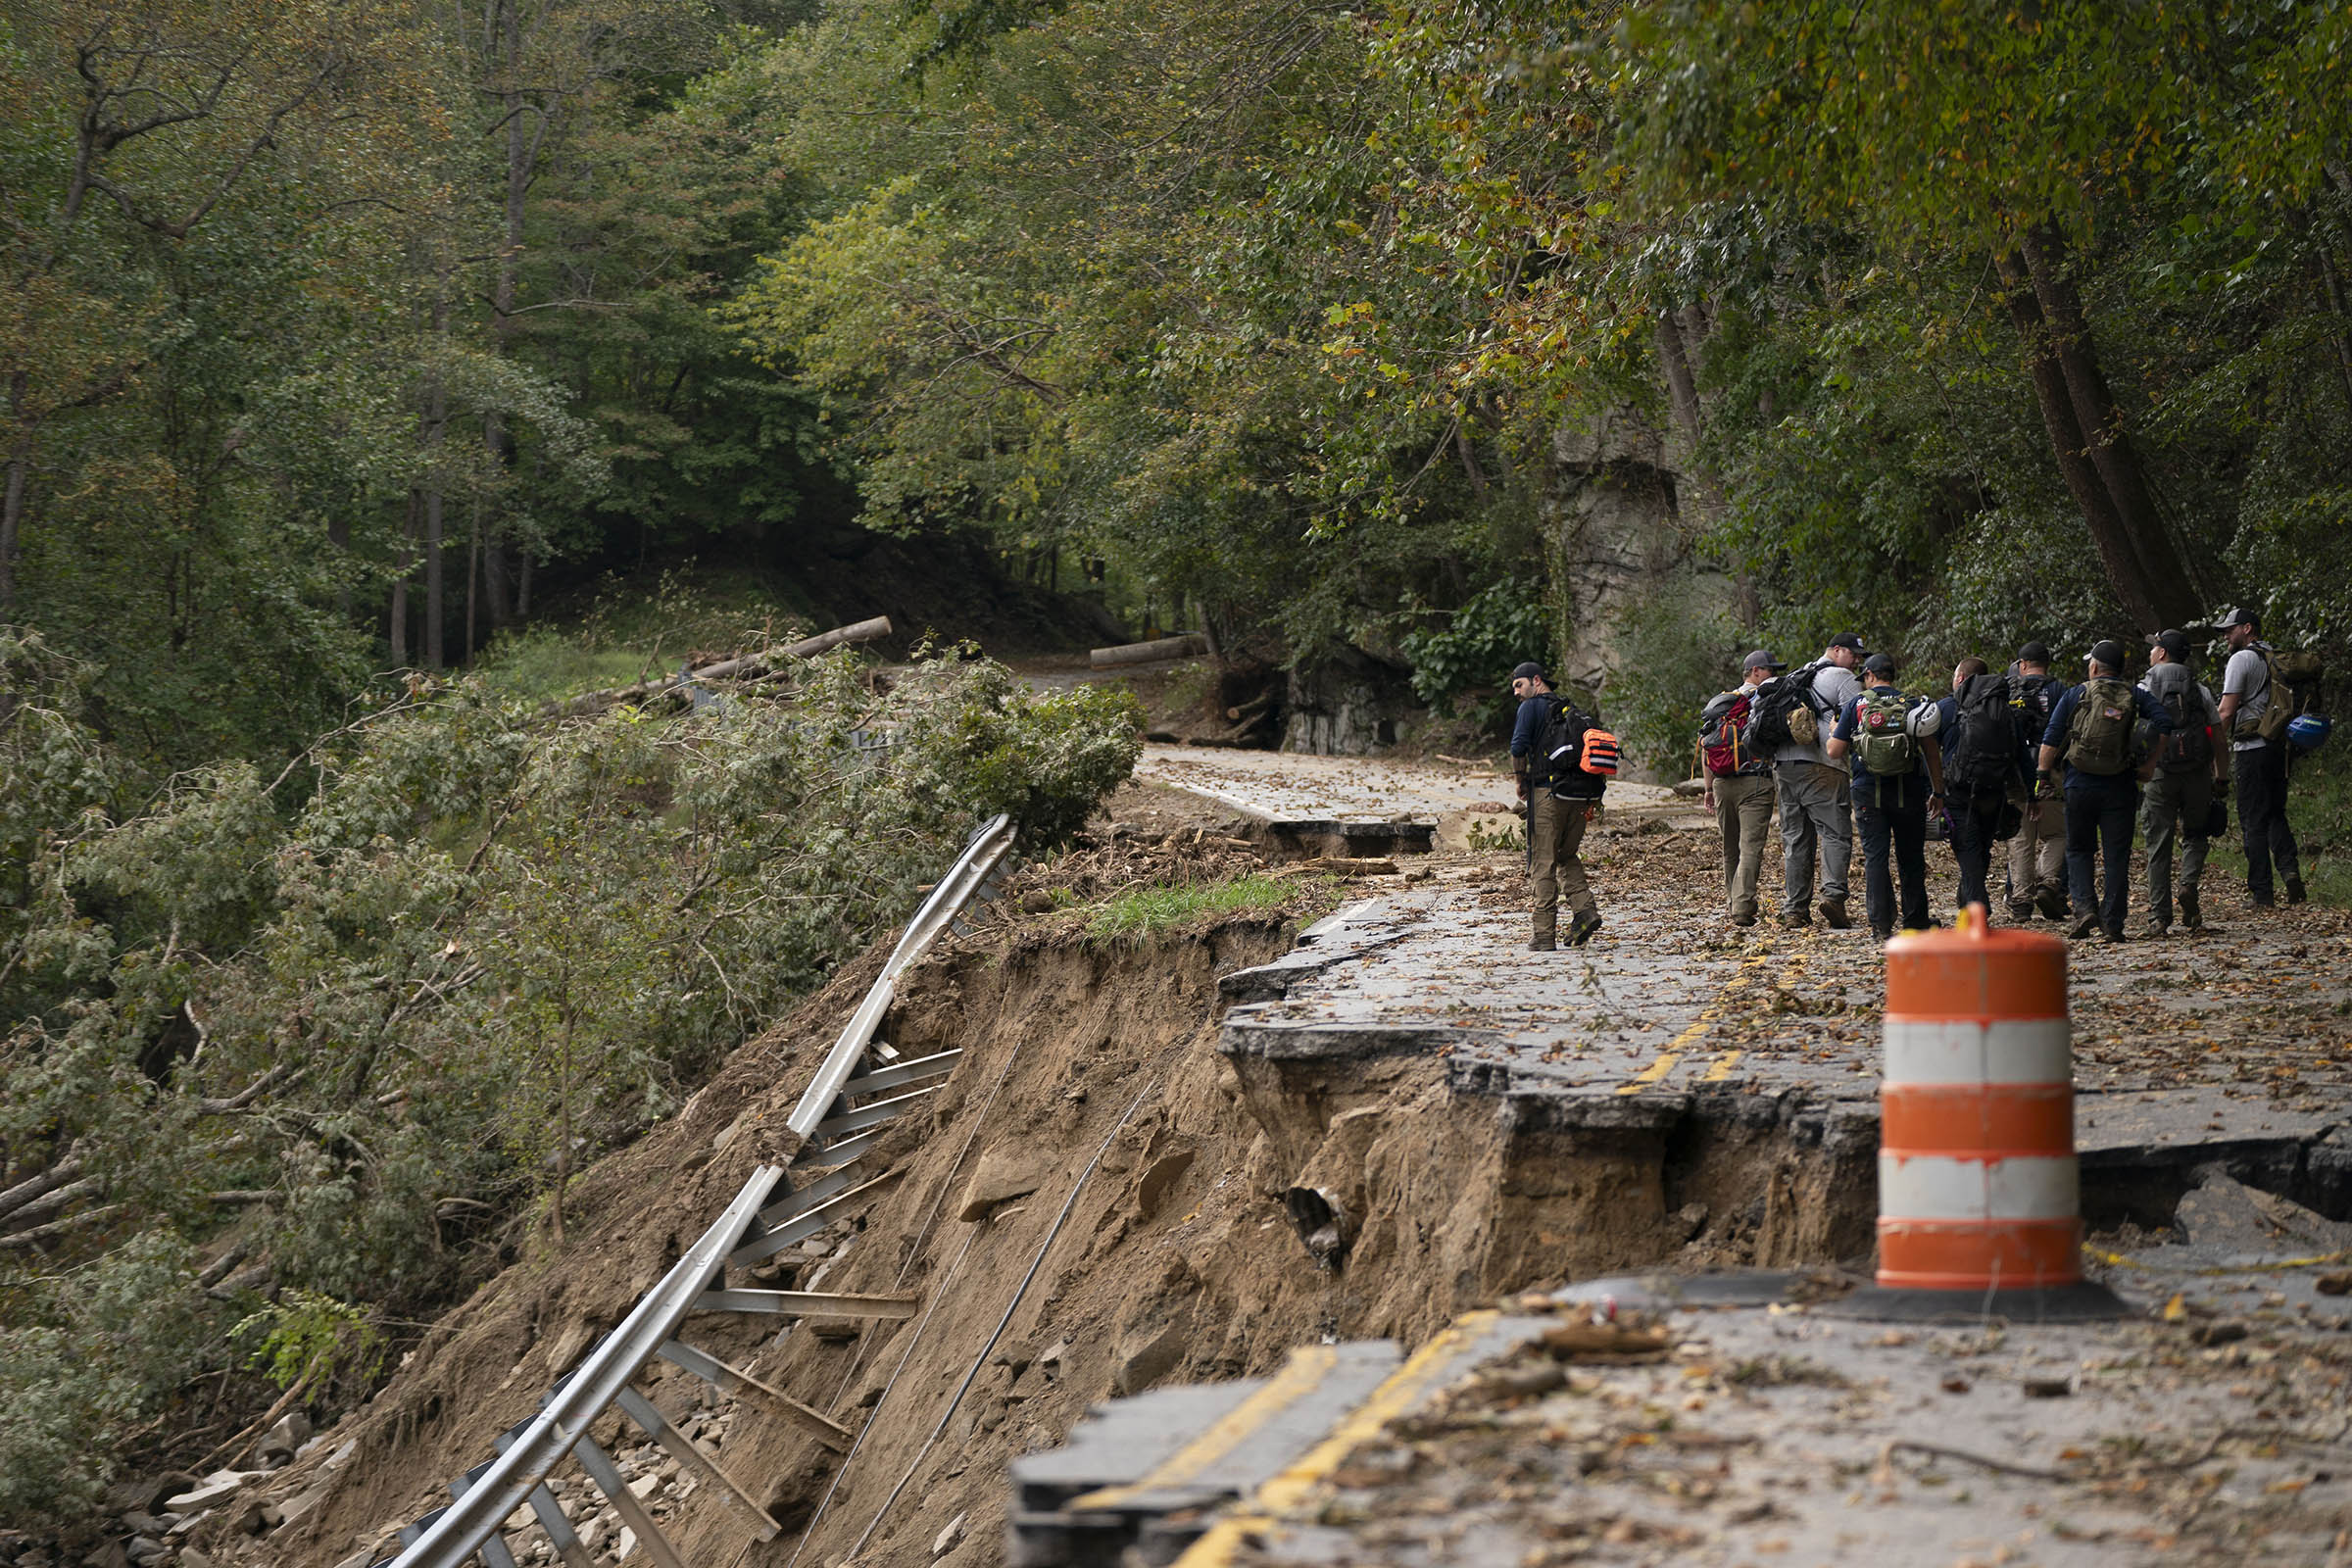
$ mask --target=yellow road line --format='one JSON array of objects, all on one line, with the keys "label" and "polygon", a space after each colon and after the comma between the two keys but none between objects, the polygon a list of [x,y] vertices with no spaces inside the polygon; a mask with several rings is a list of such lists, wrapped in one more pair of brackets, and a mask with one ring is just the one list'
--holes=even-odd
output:
[{"label": "yellow road line", "polygon": [[1728,1078],[1731,1072],[1743,1054],[1738,1050],[1729,1050],[1722,1054],[1704,1075],[1702,1081],[1707,1082],[1721,1082]]},{"label": "yellow road line", "polygon": [[1338,1360],[1335,1347],[1317,1346],[1294,1349],[1288,1362],[1275,1377],[1137,1482],[1087,1493],[1062,1506],[1071,1511],[1114,1508],[1140,1493],[1179,1485],[1198,1475],[1292,1403],[1318,1388]]},{"label": "yellow road line", "polygon": [[1271,1525],[1276,1516],[1298,1508],[1348,1454],[1426,1393],[1430,1384],[1446,1369],[1455,1353],[1469,1346],[1501,1316],[1496,1310],[1465,1313],[1420,1348],[1371,1394],[1361,1405],[1301,1458],[1261,1485],[1245,1504],[1218,1521],[1176,1560],[1176,1568],[1227,1568],[1248,1538]]},{"label": "yellow road line", "polygon": [[[1776,956],[1769,948],[1762,948],[1742,959],[1738,972],[1719,995],[1716,1002],[1701,1011],[1695,1020],[1670,1042],[1656,1060],[1615,1091],[1618,1096],[1632,1096],[1669,1076],[1686,1054],[1724,1013],[1734,993],[1747,982],[1748,971]],[[1704,1081],[1721,1081],[1741,1054],[1735,1050],[1717,1060]]]}]

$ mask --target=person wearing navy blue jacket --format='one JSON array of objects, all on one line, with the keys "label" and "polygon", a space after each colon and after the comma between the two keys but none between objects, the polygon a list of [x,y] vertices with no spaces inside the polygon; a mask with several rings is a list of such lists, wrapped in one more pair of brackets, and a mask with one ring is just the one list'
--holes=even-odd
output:
[{"label": "person wearing navy blue jacket", "polygon": [[1602,780],[1582,772],[1574,759],[1553,761],[1541,756],[1539,743],[1553,705],[1553,691],[1541,665],[1529,661],[1512,670],[1511,690],[1520,703],[1510,746],[1520,799],[1526,808],[1532,910],[1530,951],[1556,951],[1557,904],[1564,898],[1573,912],[1567,940],[1570,947],[1586,945],[1603,922],[1578,853],[1589,822],[1597,813]]},{"label": "person wearing navy blue jacket", "polygon": [[[2138,757],[2113,774],[2083,770],[2069,751],[2076,715],[2092,681],[2120,682],[2126,654],[2122,643],[2103,639],[2088,654],[2086,683],[2069,690],[2054,708],[2039,750],[2040,796],[2044,796],[2062,756],[2067,760],[2064,783],[2069,893],[2075,919],[2068,935],[2079,940],[2100,929],[2110,944],[2127,941],[2128,872],[2139,797]],[[2170,711],[2144,688],[2127,685],[2138,718],[2158,734],[2173,728]],[[2104,860],[2104,897],[2094,890],[2094,863]]]},{"label": "person wearing navy blue jacket", "polygon": [[[1925,842],[1928,814],[1944,808],[1941,750],[1934,732],[1915,729],[1907,710],[1903,729],[1914,738],[1909,771],[1877,775],[1866,765],[1854,765],[1851,776],[1857,827],[1864,846],[1866,911],[1874,937],[1883,943],[1894,934],[1898,917],[1903,930],[1927,929],[1934,925],[1925,885]],[[1899,699],[1894,660],[1883,653],[1870,656],[1863,664],[1864,692],[1846,704],[1824,749],[1833,760],[1841,761],[1862,748],[1860,706],[1885,690]],[[1929,706],[1917,700],[1907,700],[1908,710]]]}]

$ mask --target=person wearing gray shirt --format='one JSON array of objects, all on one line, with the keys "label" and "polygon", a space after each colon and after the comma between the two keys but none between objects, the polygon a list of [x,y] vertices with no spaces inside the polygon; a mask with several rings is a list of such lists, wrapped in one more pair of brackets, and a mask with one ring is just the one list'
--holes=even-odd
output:
[{"label": "person wearing gray shirt", "polygon": [[1867,655],[1857,635],[1845,632],[1830,640],[1812,682],[1816,711],[1823,715],[1814,742],[1783,744],[1774,752],[1774,773],[1778,793],[1784,853],[1784,898],[1780,920],[1785,927],[1803,927],[1810,923],[1817,848],[1821,864],[1821,915],[1829,927],[1845,930],[1852,924],[1846,908],[1853,838],[1850,780],[1844,760],[1831,759],[1824,746],[1838,715],[1862,692],[1854,670]]},{"label": "person wearing gray shirt", "polygon": [[2218,622],[2231,650],[2226,668],[2219,710],[2223,729],[2231,736],[2231,759],[2237,786],[2242,842],[2247,863],[2245,882],[2250,902],[2259,908],[2275,906],[2274,860],[2289,905],[2302,903],[2306,895],[2299,871],[2299,849],[2286,816],[2287,786],[2285,745],[2264,741],[2255,728],[2273,702],[2286,701],[2285,693],[2273,693],[2266,645],[2260,641],[2260,616],[2241,609],[2232,609]]}]

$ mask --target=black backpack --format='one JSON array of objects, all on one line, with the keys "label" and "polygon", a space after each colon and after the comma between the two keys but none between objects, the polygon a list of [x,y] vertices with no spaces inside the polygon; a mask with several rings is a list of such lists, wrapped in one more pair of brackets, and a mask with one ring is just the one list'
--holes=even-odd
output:
[{"label": "black backpack", "polygon": [[1752,697],[1750,744],[1758,755],[1768,757],[1781,746],[1797,743],[1789,726],[1790,714],[1801,708],[1819,719],[1821,705],[1813,692],[1813,683],[1823,663],[1816,662],[1763,683]]},{"label": "black backpack", "polygon": [[1587,770],[1584,764],[1588,733],[1595,729],[1594,720],[1563,696],[1548,695],[1544,718],[1538,731],[1531,774],[1536,783],[1548,785],[1556,795],[1599,800],[1605,788],[1606,777]]},{"label": "black backpack", "polygon": [[2010,704],[2029,740],[2035,745],[2041,744],[2063,688],[2062,683],[2050,675],[2029,675],[2020,673],[2009,676]]},{"label": "black backpack", "polygon": [[2166,772],[2186,772],[2209,768],[2214,757],[2214,732],[2209,724],[2202,692],[2192,683],[2170,688],[2157,698],[2173,719],[2174,729],[2162,737],[2160,765]]},{"label": "black backpack", "polygon": [[1944,737],[1944,773],[1949,786],[1966,793],[1998,793],[2015,768],[2018,723],[2008,680],[1999,674],[1970,676],[1957,697],[1958,733]]}]

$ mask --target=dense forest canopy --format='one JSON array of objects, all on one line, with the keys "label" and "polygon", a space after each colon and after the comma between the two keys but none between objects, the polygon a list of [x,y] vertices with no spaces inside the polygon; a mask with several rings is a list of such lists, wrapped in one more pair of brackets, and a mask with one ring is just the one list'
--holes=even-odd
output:
[{"label": "dense forest canopy", "polygon": [[[14,0],[0,11],[0,1513],[85,1505],[116,1456],[174,1441],[197,1375],[269,1360],[341,1398],[365,1385],[382,1335],[475,1280],[529,1215],[559,1232],[566,1162],[657,1117],[723,1051],[889,917],[980,808],[1010,804],[1065,828],[1133,760],[1131,715],[1110,699],[1025,696],[998,666],[940,658],[885,695],[845,657],[801,672],[793,701],[657,722],[631,710],[564,725],[455,671],[516,642],[551,579],[632,561],[788,555],[819,528],[953,542],[1163,613],[1302,670],[1349,657],[1399,669],[1433,708],[1473,707],[1518,658],[1602,642],[1599,693],[1635,747],[1670,759],[1740,646],[1805,653],[1844,629],[1918,662],[2196,622],[2235,602],[2344,668],[2352,601],[2352,9],[2303,0],[1836,3],[1175,0]],[[1600,630],[1570,500],[1639,472],[1659,522]],[[886,720],[910,738],[882,773],[837,742]]]}]

